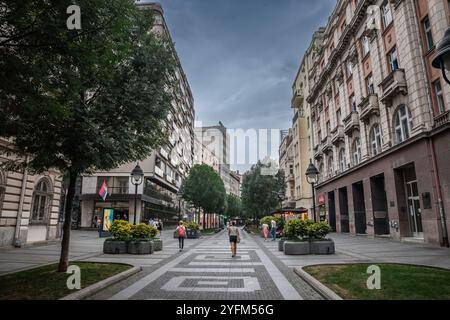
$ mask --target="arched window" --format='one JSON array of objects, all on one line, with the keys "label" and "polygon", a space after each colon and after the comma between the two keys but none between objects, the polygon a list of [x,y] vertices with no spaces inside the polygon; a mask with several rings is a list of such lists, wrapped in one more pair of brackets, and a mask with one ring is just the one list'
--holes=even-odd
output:
[{"label": "arched window", "polygon": [[44,221],[48,217],[50,206],[52,193],[51,191],[49,182],[45,179],[41,179],[37,184],[33,194],[32,217],[32,221]]},{"label": "arched window", "polygon": [[353,143],[352,149],[353,161],[353,165],[356,166],[360,164],[361,160],[361,143],[359,138],[356,138]]},{"label": "arched window", "polygon": [[333,176],[334,166],[334,162],[333,157],[330,157],[328,160],[328,176],[331,177]]},{"label": "arched window", "polygon": [[6,187],[6,177],[4,173],[0,171],[0,213],[1,213],[3,205],[3,201]]},{"label": "arched window", "polygon": [[340,171],[341,173],[345,171],[346,169],[346,162],[345,149],[341,149],[339,153],[339,161]]},{"label": "arched window", "polygon": [[399,107],[394,116],[394,126],[396,143],[400,143],[408,139],[409,139],[411,130],[411,115],[409,109],[404,105],[403,105]]},{"label": "arched window", "polygon": [[372,154],[372,156],[376,156],[377,154],[381,153],[382,149],[382,135],[381,130],[379,124],[375,124],[372,128],[370,135],[370,139]]}]

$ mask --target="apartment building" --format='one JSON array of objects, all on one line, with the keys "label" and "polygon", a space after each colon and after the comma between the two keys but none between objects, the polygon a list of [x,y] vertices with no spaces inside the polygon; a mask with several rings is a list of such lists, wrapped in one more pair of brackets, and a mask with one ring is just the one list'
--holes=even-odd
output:
[{"label": "apartment building", "polygon": [[[13,245],[19,247],[25,245],[53,240],[60,238],[61,222],[60,209],[62,200],[61,193],[62,178],[59,172],[53,171],[38,175],[30,174],[25,170],[21,172],[5,172],[0,170],[0,246],[9,246]],[[12,156],[6,154],[6,150],[13,151],[14,147],[6,140],[0,138],[0,163],[13,160]]]},{"label": "apartment building", "polygon": [[295,199],[296,199],[295,188],[294,165],[293,144],[292,145],[293,139],[292,129],[289,129],[286,134],[281,135],[282,140],[279,149],[279,165],[280,169],[284,171],[285,181],[286,185],[285,198],[282,204],[283,208],[295,208],[296,204]]},{"label": "apartment building", "polygon": [[230,171],[230,194],[231,194],[239,198],[240,198],[241,192],[241,185],[242,177],[239,171]]},{"label": "apartment building", "polygon": [[308,90],[298,95],[306,100],[310,128],[311,154],[320,173],[316,202],[330,224],[338,232],[389,237],[395,239],[422,241],[433,244],[444,244],[450,224],[450,162],[450,131],[449,118],[450,86],[445,83],[439,72],[430,66],[438,40],[442,38],[450,22],[448,1],[440,0],[389,1],[379,0],[339,0],[325,28],[320,31],[321,42],[312,44],[314,49],[306,54]]},{"label": "apartment building", "polygon": [[[178,93],[174,94],[171,110],[168,115],[166,122],[170,135],[167,143],[152,153],[150,157],[139,163],[144,173],[144,182],[138,188],[136,213],[134,209],[135,189],[131,181],[130,175],[137,163],[130,163],[108,172],[97,172],[90,176],[83,176],[81,202],[81,227],[90,227],[94,218],[98,216],[103,217],[103,209],[114,209],[115,218],[133,221],[135,213],[138,222],[147,222],[151,219],[162,219],[165,224],[175,224],[178,219],[178,202],[176,195],[183,181],[187,176],[194,160],[194,121],[195,117],[194,108],[194,101],[188,81],[177,56],[178,65],[176,76],[179,87]],[[155,23],[153,32],[170,36],[169,30],[164,18],[163,10],[160,4],[150,3],[136,3],[141,10],[152,10],[155,15]],[[99,197],[98,192],[104,181],[107,185],[109,194],[105,202]],[[190,209],[181,201],[183,215],[187,215]]]}]

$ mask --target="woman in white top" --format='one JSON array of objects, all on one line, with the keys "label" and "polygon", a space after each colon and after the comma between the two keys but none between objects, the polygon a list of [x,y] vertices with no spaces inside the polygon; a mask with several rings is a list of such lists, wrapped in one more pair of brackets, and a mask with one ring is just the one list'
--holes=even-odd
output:
[{"label": "woman in white top", "polygon": [[239,230],[236,226],[236,222],[234,221],[233,221],[231,226],[228,229],[228,233],[230,240],[232,254],[232,258],[236,256],[237,247],[237,243],[239,242],[240,233],[239,235]]}]

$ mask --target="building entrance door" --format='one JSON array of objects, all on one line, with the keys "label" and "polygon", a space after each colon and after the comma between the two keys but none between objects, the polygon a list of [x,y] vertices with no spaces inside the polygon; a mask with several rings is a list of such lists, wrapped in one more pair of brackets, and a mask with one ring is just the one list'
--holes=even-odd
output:
[{"label": "building entrance door", "polygon": [[411,232],[414,237],[419,238],[423,238],[423,230],[421,213],[420,200],[418,189],[417,181],[411,181],[406,183],[406,187],[408,203],[409,223]]}]

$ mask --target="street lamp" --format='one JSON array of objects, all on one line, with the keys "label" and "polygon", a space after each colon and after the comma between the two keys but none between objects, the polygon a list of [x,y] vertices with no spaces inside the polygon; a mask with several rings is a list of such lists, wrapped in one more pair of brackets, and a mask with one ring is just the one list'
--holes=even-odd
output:
[{"label": "street lamp", "polygon": [[449,80],[446,72],[450,72],[450,28],[448,28],[443,38],[437,48],[437,52],[432,62],[433,67],[441,70],[444,78],[447,83],[450,84],[450,80]]},{"label": "street lamp", "polygon": [[310,160],[310,164],[305,174],[308,182],[312,186],[313,204],[313,208],[314,222],[316,222],[316,214],[315,195],[315,185],[318,181],[319,172],[312,162],[312,160]]},{"label": "street lamp", "polygon": [[137,207],[137,196],[138,186],[142,184],[143,182],[144,173],[138,163],[131,173],[131,180],[133,185],[135,185],[135,194],[134,213],[134,225],[136,225]]},{"label": "street lamp", "polygon": [[181,201],[183,197],[183,193],[180,189],[177,193],[178,205],[179,203],[178,210],[179,210],[178,215],[178,220],[181,221]]}]

